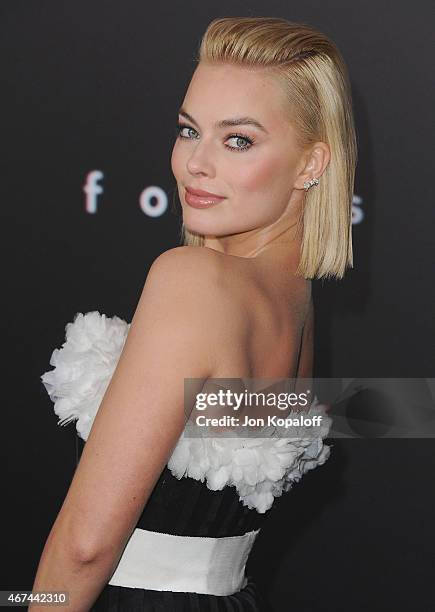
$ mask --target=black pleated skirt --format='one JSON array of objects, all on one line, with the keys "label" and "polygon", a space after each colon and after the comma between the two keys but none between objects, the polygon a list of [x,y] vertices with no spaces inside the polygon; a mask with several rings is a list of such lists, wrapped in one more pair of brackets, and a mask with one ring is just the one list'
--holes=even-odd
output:
[{"label": "black pleated skirt", "polygon": [[252,578],[248,576],[248,582],[242,590],[232,595],[221,596],[193,593],[158,591],[136,588],[129,588],[121,586],[106,585],[90,612],[265,612],[266,606]]}]

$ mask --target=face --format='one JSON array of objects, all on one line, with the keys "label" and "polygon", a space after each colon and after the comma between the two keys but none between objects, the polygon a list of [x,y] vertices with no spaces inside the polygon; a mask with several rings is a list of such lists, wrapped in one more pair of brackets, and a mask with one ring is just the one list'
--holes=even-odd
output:
[{"label": "face", "polygon": [[[270,74],[229,64],[215,65],[200,63],[194,73],[185,96],[179,118],[178,134],[173,150],[171,161],[172,170],[176,180],[183,213],[183,221],[188,230],[208,236],[221,237],[248,231],[263,232],[278,220],[288,218],[303,192],[299,189],[295,191],[294,184],[301,168],[301,152],[297,146],[295,132],[289,120],[289,113],[283,91]],[[195,206],[186,194],[186,187],[209,192],[223,197],[202,208]],[[241,125],[218,125],[222,120],[244,118]],[[259,125],[249,124],[246,118],[254,119]]]}]

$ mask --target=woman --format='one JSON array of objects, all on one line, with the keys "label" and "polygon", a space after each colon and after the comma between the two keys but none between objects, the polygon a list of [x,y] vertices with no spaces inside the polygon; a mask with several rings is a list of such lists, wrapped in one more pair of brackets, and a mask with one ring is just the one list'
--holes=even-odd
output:
[{"label": "woman", "polygon": [[[189,379],[311,378],[313,353],[313,309],[310,279],[332,276],[340,278],[352,263],[351,208],[356,157],[356,144],[349,82],[343,59],[333,42],[311,27],[275,18],[216,18],[208,27],[200,45],[199,61],[181,106],[172,162],[183,214],[183,245],[161,254],[151,266],[119,361],[94,421],[71,486],[47,540],[32,590],[69,591],[69,610],[261,610],[263,605],[252,579],[244,574],[247,557],[275,499],[310,469],[325,462],[330,448],[321,442],[328,428],[323,428],[313,444],[292,442],[286,448],[253,442],[248,461],[257,461],[254,477],[245,474],[240,459],[250,445],[227,440],[215,447],[211,440],[184,439],[184,380]],[[264,466],[280,460],[278,475]]]}]

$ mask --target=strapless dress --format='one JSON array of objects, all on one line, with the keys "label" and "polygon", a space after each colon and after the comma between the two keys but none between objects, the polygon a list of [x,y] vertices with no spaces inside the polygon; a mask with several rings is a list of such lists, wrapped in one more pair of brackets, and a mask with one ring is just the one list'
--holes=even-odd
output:
[{"label": "strapless dress", "polygon": [[[183,611],[212,612],[258,612],[265,609],[265,604],[252,576],[246,574],[246,564],[256,539],[276,498],[288,491],[307,472],[324,463],[329,458],[331,446],[324,443],[332,422],[325,409],[315,398],[306,416],[320,416],[320,427],[300,426],[297,437],[286,437],[280,428],[267,428],[267,436],[247,438],[237,437],[188,436],[186,427],[159,478],[147,502],[114,572],[91,609],[96,612]],[[85,314],[77,313],[72,322],[66,324],[66,338],[61,348],[53,351],[50,362],[54,368],[40,377],[52,401],[61,426],[75,420],[78,434],[85,444],[98,409],[120,356],[130,325],[117,316],[110,317],[93,310]]]}]

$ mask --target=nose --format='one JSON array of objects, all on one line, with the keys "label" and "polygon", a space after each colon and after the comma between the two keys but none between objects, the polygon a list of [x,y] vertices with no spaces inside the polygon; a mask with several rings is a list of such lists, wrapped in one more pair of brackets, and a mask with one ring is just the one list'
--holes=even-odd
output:
[{"label": "nose", "polygon": [[190,174],[195,175],[201,174],[213,177],[215,170],[212,158],[212,152],[205,142],[198,142],[193,148],[193,150],[187,160],[186,166]]}]

